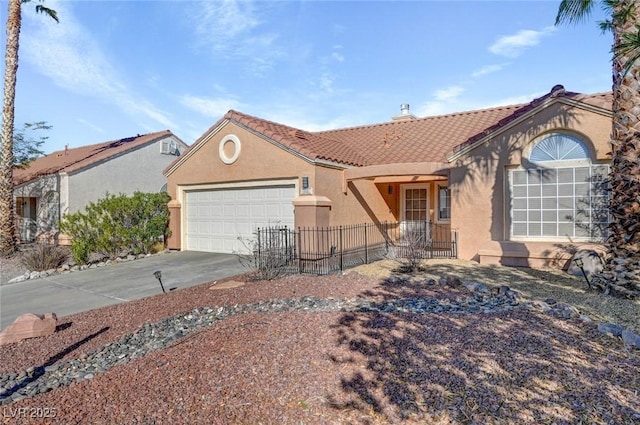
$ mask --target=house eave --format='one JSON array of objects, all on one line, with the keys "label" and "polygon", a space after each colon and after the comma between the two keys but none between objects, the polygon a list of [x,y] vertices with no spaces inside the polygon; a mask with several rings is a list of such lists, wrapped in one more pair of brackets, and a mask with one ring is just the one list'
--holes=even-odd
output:
[{"label": "house eave", "polygon": [[580,108],[588,111],[607,116],[612,117],[613,115],[612,111],[605,108],[600,107],[567,97],[555,97],[546,100],[539,105],[498,129],[489,133],[468,146],[466,146],[459,151],[450,153],[447,157],[447,161],[450,163],[458,159],[489,140],[507,131],[540,112],[540,111],[557,103],[561,103],[568,106]]},{"label": "house eave", "polygon": [[163,172],[164,176],[167,177],[171,174],[178,168],[188,159],[194,154],[203,146],[213,137],[227,124],[232,120],[226,119],[222,121],[205,136],[203,137],[187,150],[187,152],[182,155],[174,162],[167,167]]},{"label": "house eave", "polygon": [[230,119],[225,119],[191,148],[187,153],[181,156],[179,160],[174,163],[164,170],[163,174],[167,177],[175,171],[179,167],[190,157],[216,135],[228,124],[232,123],[265,141],[285,151],[290,154],[303,160],[311,164],[340,170],[349,168],[352,166],[334,161],[323,159],[317,159],[311,158],[245,125],[237,121]]},{"label": "house eave", "polygon": [[444,179],[448,178],[450,164],[441,162],[416,162],[414,163],[406,163],[384,164],[350,168],[343,171],[343,178],[342,189],[343,193],[347,193],[347,186],[350,181],[365,179],[373,179],[385,177],[399,177],[422,176],[438,176]]},{"label": "house eave", "polygon": [[315,165],[321,165],[327,167],[339,169],[344,169],[350,166],[334,161],[323,159],[316,159],[309,157],[290,147],[271,138],[266,135],[251,128],[241,123],[234,121],[235,124],[256,136],[294,156],[303,160],[308,163]]}]

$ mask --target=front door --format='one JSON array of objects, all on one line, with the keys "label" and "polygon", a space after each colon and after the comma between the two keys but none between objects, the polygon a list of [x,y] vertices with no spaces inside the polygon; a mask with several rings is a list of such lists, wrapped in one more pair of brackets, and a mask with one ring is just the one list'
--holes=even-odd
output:
[{"label": "front door", "polygon": [[427,244],[430,239],[429,212],[429,184],[415,184],[413,185],[401,185],[401,236],[406,243],[421,244]]},{"label": "front door", "polygon": [[429,186],[425,184],[416,184],[414,185],[402,185],[401,188],[401,222],[427,222],[429,218]]}]

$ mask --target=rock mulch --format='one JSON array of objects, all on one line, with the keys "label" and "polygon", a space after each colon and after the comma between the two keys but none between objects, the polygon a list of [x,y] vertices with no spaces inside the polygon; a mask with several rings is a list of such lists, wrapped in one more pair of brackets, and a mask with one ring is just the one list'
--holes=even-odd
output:
[{"label": "rock mulch", "polygon": [[246,313],[304,311],[316,312],[333,311],[372,313],[408,313],[463,314],[488,313],[518,307],[518,302],[503,295],[490,295],[476,294],[458,300],[442,299],[412,298],[378,302],[362,298],[340,299],[306,297],[295,299],[281,299],[228,307],[205,307],[167,318],[155,323],[145,325],[136,332],[126,335],[116,342],[106,345],[100,350],[83,355],[78,358],[30,368],[23,372],[7,374],[0,377],[0,404],[4,405],[56,389],[76,381],[91,379],[98,373],[102,373],[117,365],[123,364],[169,346],[183,338],[228,317]]},{"label": "rock mulch", "polygon": [[[101,374],[114,367],[170,346],[199,331],[229,317],[248,313],[306,311],[311,312],[326,312],[335,311],[380,314],[390,313],[449,314],[455,315],[476,314],[488,314],[512,309],[521,308],[542,312],[563,319],[579,318],[584,321],[591,321],[588,317],[582,316],[576,308],[552,299],[527,301],[516,291],[504,286],[491,290],[479,282],[462,282],[453,276],[444,276],[438,283],[432,278],[421,283],[427,286],[443,285],[457,288],[463,286],[471,292],[465,296],[457,298],[434,298],[414,297],[377,301],[361,297],[341,299],[310,297],[271,300],[241,305],[214,307],[202,307],[142,326],[138,331],[123,336],[120,340],[106,345],[99,350],[83,354],[77,358],[31,367],[24,371],[0,376],[0,405],[5,405],[51,391],[76,381],[90,380],[97,374]],[[640,348],[640,336],[613,324],[602,324],[597,327],[601,333],[622,338],[626,345]],[[405,283],[395,277],[389,277],[387,283]]]},{"label": "rock mulch", "polygon": [[79,265],[73,264],[64,264],[58,268],[41,271],[27,271],[8,280],[5,284],[13,284],[23,282],[29,280],[44,278],[50,276],[60,274],[64,274],[98,268],[117,263],[127,262],[155,255],[163,254],[164,252],[156,254],[140,254],[136,256],[131,254],[111,260],[109,259],[88,264]]}]

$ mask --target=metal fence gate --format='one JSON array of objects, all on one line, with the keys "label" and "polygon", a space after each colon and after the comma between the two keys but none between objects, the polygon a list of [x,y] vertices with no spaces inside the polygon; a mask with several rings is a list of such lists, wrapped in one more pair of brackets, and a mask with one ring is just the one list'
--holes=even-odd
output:
[{"label": "metal fence gate", "polygon": [[284,267],[291,273],[301,273],[322,275],[342,271],[348,268],[386,258],[457,258],[457,232],[444,225],[428,222],[383,222],[329,227],[316,227],[291,229],[287,227],[270,227],[257,229],[254,254],[257,267]]}]

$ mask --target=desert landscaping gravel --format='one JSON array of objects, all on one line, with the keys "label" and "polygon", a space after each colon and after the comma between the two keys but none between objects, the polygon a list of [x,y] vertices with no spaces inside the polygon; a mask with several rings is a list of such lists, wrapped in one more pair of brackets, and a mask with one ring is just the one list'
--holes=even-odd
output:
[{"label": "desert landscaping gravel", "polygon": [[[584,291],[584,282],[555,272],[483,266],[464,261],[428,261],[423,271],[408,276],[393,271],[397,264],[389,261],[363,266],[341,276],[292,276],[269,282],[217,282],[60,318],[55,334],[0,347],[0,395],[3,423],[118,424],[339,424],[343,423],[524,424],[640,424],[640,350],[625,347],[620,339],[598,332],[598,323],[611,322],[638,332],[639,302],[615,299]],[[508,285],[519,296],[511,297],[497,293],[501,285]],[[442,276],[458,277],[465,285],[445,285]],[[487,287],[487,294],[468,289],[479,283]]]}]

